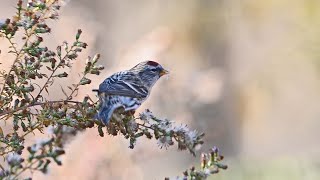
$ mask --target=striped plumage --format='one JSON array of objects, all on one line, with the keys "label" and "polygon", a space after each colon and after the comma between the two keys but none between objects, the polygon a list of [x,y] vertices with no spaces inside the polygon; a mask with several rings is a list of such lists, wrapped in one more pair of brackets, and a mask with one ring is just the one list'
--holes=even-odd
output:
[{"label": "striped plumage", "polygon": [[150,93],[151,88],[159,78],[163,75],[168,73],[161,65],[153,61],[146,61],[140,63],[134,67],[129,70],[118,72],[112,75],[106,79],[100,84],[98,92],[101,103],[101,107],[96,117],[105,124],[107,124],[111,118],[114,111],[119,108],[122,108],[126,111],[134,111],[146,100]]}]

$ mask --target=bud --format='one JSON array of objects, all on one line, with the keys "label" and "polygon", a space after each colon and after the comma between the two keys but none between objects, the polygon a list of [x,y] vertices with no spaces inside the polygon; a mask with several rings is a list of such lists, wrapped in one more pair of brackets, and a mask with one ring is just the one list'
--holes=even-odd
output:
[{"label": "bud", "polygon": [[60,58],[61,56],[61,46],[58,46],[57,49],[57,53]]},{"label": "bud", "polygon": [[43,38],[39,36],[38,36],[37,40],[38,42],[42,42],[43,40]]},{"label": "bud", "polygon": [[99,60],[100,56],[100,54],[97,54],[93,57],[92,62],[94,64]]},{"label": "bud", "polygon": [[18,0],[17,5],[19,7],[23,6],[22,5],[22,0]]},{"label": "bud", "polygon": [[5,21],[5,25],[6,23],[7,25],[10,23],[10,19],[7,18]]},{"label": "bud", "polygon": [[82,31],[81,29],[78,29],[78,31],[76,35],[76,40],[78,41],[81,35]]},{"label": "bud", "polygon": [[193,165],[190,169],[191,171],[195,171],[195,167]]},{"label": "bud", "polygon": [[219,150],[218,149],[215,145],[211,150],[213,153],[218,153]]},{"label": "bud", "polygon": [[201,168],[203,169],[207,166],[208,160],[207,154],[203,153],[201,155]]}]

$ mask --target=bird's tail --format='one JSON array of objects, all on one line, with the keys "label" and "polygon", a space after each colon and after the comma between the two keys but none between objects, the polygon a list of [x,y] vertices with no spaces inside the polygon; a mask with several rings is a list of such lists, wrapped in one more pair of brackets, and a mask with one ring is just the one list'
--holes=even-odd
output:
[{"label": "bird's tail", "polygon": [[94,117],[99,120],[106,125],[107,125],[111,118],[113,113],[117,108],[121,107],[121,105],[117,106],[118,105],[112,105],[106,106],[108,105],[102,105],[102,106],[99,111],[97,115]]}]

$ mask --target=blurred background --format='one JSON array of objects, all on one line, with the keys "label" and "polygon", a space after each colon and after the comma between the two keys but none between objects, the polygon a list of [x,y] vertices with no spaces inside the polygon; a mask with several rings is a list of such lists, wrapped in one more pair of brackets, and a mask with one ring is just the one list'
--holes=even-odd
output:
[{"label": "blurred background", "polygon": [[[52,23],[52,35],[46,38],[52,48],[66,40],[72,42],[78,28],[83,29],[83,36],[89,46],[76,63],[67,82],[60,82],[50,90],[53,100],[63,96],[58,85],[78,81],[77,69],[82,68],[86,57],[100,52],[103,59],[99,62],[107,68],[101,76],[95,77],[91,85],[94,89],[108,76],[117,71],[128,69],[145,60],[156,60],[171,72],[169,76],[161,79],[155,86],[151,95],[140,109],[149,108],[157,116],[188,124],[190,128],[205,132],[205,144],[201,150],[206,151],[214,145],[218,146],[225,156],[229,169],[211,178],[220,180],[233,179],[245,180],[270,179],[311,180],[320,178],[320,92],[320,0],[271,0],[267,1],[257,0],[207,0],[199,1],[187,0],[183,1],[151,0],[129,1],[75,0],[67,3],[59,20]],[[60,179],[79,180],[92,179],[96,180],[109,179],[122,180],[131,179],[138,180],[161,179],[178,175],[193,164],[199,164],[199,157],[194,158],[186,152],[178,152],[175,147],[164,150],[159,149],[155,140],[139,140],[134,150],[128,148],[129,142],[122,137],[99,137],[97,130],[92,129],[78,135],[68,146],[66,154],[63,158],[63,167],[52,166],[48,175],[34,174],[34,179]],[[15,0],[1,0],[0,17],[5,18],[14,14]],[[0,39],[1,62],[6,62],[10,57],[3,48],[8,45]],[[79,100],[86,94],[95,96],[89,88],[80,90]]]}]

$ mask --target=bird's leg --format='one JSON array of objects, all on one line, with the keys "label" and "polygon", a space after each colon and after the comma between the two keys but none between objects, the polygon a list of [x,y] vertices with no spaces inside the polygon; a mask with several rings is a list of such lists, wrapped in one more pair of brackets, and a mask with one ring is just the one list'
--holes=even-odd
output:
[{"label": "bird's leg", "polygon": [[135,110],[128,110],[130,111],[126,111],[122,113],[122,114],[126,116],[130,116],[134,118]]},{"label": "bird's leg", "polygon": [[135,112],[135,110],[129,110],[131,111],[127,111],[126,113],[131,116],[134,116]]}]

